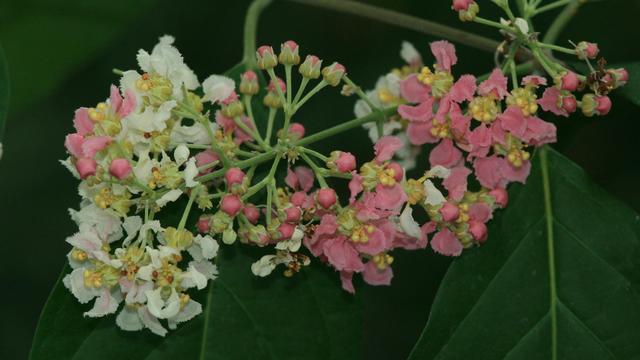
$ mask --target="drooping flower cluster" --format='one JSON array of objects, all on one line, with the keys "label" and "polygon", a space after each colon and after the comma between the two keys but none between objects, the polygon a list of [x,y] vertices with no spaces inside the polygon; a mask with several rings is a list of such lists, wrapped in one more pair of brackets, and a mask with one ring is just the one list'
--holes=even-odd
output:
[{"label": "drooping flower cluster", "polygon": [[[322,68],[322,60],[311,54],[301,61],[298,43],[285,41],[277,55],[271,46],[258,47],[255,62],[235,80],[224,75],[210,75],[201,85],[167,35],[149,53],[141,49],[137,57],[141,71],[121,71],[120,86],[111,85],[110,97],[94,107],[77,109],[74,119],[75,132],[67,136],[64,143],[70,156],[63,163],[78,180],[82,200],[79,211],[69,210],[80,231],[66,240],[72,247],[68,257],[72,269],[63,282],[81,303],[94,302],[85,316],[98,317],[116,313],[116,324],[125,331],[147,329],[163,337],[171,329],[201,313],[202,305],[191,299],[190,292],[204,289],[219,273],[214,262],[221,242],[226,246],[234,244],[274,248],[252,264],[250,271],[262,278],[281,266],[288,278],[310,264],[312,256],[336,270],[346,291],[354,293],[353,276],[358,273],[370,285],[390,285],[394,250],[430,249],[445,256],[459,256],[465,248],[483,244],[488,238],[487,224],[496,209],[508,206],[507,186],[513,182],[525,183],[531,168],[532,149],[556,141],[556,126],[538,117],[545,111],[566,117],[580,107],[585,115],[606,115],[612,106],[607,93],[626,82],[629,76],[623,69],[607,70],[601,61],[600,69],[583,76],[548,62],[541,51],[533,51],[553,79],[552,87],[542,75],[518,75],[512,50],[504,65],[481,80],[472,75],[454,76],[453,67],[458,61],[454,46],[444,40],[430,43],[435,65],[424,67],[422,57],[410,43],[403,43],[401,53],[406,65],[380,78],[375,89],[365,94],[348,76],[345,67],[337,62]],[[342,95],[358,94],[355,119],[306,137],[304,125],[293,121],[301,107],[321,90],[343,84]],[[363,125],[374,142],[371,158],[360,161],[348,151],[334,150],[327,156],[308,147],[314,142]],[[526,22],[517,20],[495,25],[512,38],[513,48],[540,46],[529,36]],[[479,7],[473,1],[455,1],[453,7],[463,20],[476,20]],[[597,45],[584,42],[576,45],[575,54],[586,61],[597,57]],[[336,181],[348,182],[349,195],[340,200],[335,188]],[[428,164],[419,164],[416,159],[422,149],[428,149]],[[259,96],[265,112],[255,110],[254,96]],[[414,179],[406,173],[417,166],[423,171]],[[301,78],[295,90],[294,68]],[[166,220],[181,213],[176,224]],[[588,91],[578,102],[576,92]]]}]

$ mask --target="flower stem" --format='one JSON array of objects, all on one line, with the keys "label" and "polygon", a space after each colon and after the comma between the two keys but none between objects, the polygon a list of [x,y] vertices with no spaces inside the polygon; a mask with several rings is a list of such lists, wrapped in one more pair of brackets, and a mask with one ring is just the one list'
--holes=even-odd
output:
[{"label": "flower stem", "polygon": [[302,147],[299,149],[304,153],[310,154],[311,155],[317,158],[326,163],[329,159],[329,158],[318,152],[308,148]]},{"label": "flower stem", "polygon": [[256,36],[258,19],[261,13],[273,0],[254,0],[251,4],[246,14],[244,28],[244,37],[243,62],[248,69],[256,69],[256,64],[255,54],[256,48]]},{"label": "flower stem", "polygon": [[384,134],[383,124],[386,118],[381,112],[379,107],[375,105],[363,91],[360,87],[355,84],[352,80],[345,75],[343,78],[344,82],[353,89],[360,98],[374,111],[383,115],[376,122],[378,134],[378,138],[381,138]]},{"label": "flower stem", "polygon": [[309,78],[305,77],[303,77],[299,88],[293,101],[293,103],[292,107],[296,108],[295,107],[303,93],[309,81]]},{"label": "flower stem", "polygon": [[289,110],[288,109],[288,103],[282,90],[280,86],[280,83],[273,69],[267,69],[267,72],[271,80],[282,103],[283,109],[286,114]]},{"label": "flower stem", "polygon": [[300,155],[305,162],[311,167],[314,172],[319,183],[322,188],[327,188],[328,186],[325,179],[324,178],[322,169],[318,167],[316,163],[307,155],[304,152],[300,154]]},{"label": "flower stem", "polygon": [[328,85],[324,80],[321,80],[315,87],[300,100],[293,109],[292,114],[296,113],[310,98],[321,90]]},{"label": "flower stem", "polygon": [[538,46],[542,48],[545,48],[556,51],[576,56],[576,50],[560,46],[538,42]]},{"label": "flower stem", "polygon": [[428,34],[438,38],[445,38],[465,45],[492,53],[500,45],[497,41],[468,32],[434,22],[409,15],[363,3],[349,0],[288,0],[290,1],[332,10],[375,20],[381,22],[413,30],[424,34]]},{"label": "flower stem", "polygon": [[559,0],[554,2],[540,7],[536,9],[533,15],[537,15],[541,13],[555,9],[559,7],[564,6],[572,2],[574,0]]},{"label": "flower stem", "polygon": [[579,8],[586,0],[572,0],[562,11],[556,18],[551,25],[548,30],[544,37],[542,42],[550,44],[555,43],[563,29],[564,29],[571,19],[577,12]]},{"label": "flower stem", "polygon": [[269,110],[267,128],[265,136],[265,140],[267,144],[271,145],[271,139],[273,128],[276,112],[277,114],[277,109],[273,108],[270,108]]},{"label": "flower stem", "polygon": [[177,230],[181,230],[184,229],[189,214],[193,203],[200,189],[201,188],[197,187],[192,189],[191,190],[191,191],[189,199],[182,216],[177,228]]}]

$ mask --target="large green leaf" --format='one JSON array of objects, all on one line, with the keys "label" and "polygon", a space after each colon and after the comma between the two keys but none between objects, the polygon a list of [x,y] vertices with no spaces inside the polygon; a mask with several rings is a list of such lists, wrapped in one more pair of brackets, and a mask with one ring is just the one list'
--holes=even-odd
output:
[{"label": "large green leaf", "polygon": [[8,68],[2,47],[0,45],[0,159],[1,159],[3,150],[2,147],[2,141],[4,134],[9,105],[9,81]]},{"label": "large green leaf", "polygon": [[491,223],[489,240],[485,246],[468,251],[449,268],[437,295],[426,327],[409,359],[615,359],[639,358],[640,354],[640,216],[610,196],[589,180],[578,166],[555,151],[548,149],[549,201],[545,202],[545,191],[541,161],[544,157],[541,153],[535,159],[535,166],[526,186],[514,185],[510,192],[511,204]]}]

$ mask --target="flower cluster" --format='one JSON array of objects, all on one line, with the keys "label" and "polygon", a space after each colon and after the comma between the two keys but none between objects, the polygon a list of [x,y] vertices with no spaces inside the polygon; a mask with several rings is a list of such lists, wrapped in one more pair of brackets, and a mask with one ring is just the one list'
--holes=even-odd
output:
[{"label": "flower cluster", "polygon": [[[296,42],[284,41],[278,54],[269,46],[258,47],[255,59],[237,79],[213,74],[200,83],[168,36],[163,36],[150,53],[140,49],[137,58],[141,71],[116,71],[121,75],[119,87],[112,84],[109,98],[93,107],[77,109],[73,122],[76,131],[64,139],[69,156],[63,163],[79,181],[80,210],[69,210],[80,231],[66,240],[73,247],[67,256],[72,270],[63,283],[81,303],[95,302],[85,316],[96,317],[117,313],[116,324],[125,331],[147,329],[163,337],[171,329],[201,313],[203,307],[189,296],[192,291],[204,289],[219,274],[214,262],[220,245],[239,244],[273,249],[252,264],[252,273],[263,278],[280,266],[288,278],[310,264],[312,256],[338,271],[344,290],[354,293],[353,277],[357,273],[370,285],[390,285],[394,249],[430,249],[445,256],[459,256],[465,248],[483,244],[488,238],[487,224],[496,209],[508,206],[507,186],[513,182],[525,183],[530,172],[532,149],[556,141],[556,126],[538,117],[543,111],[566,117],[580,108],[586,116],[607,114],[612,106],[607,94],[628,80],[625,69],[605,69],[603,60],[585,76],[571,71],[539,49],[545,45],[530,35],[525,19],[494,23],[480,19],[476,2],[455,0],[453,6],[463,20],[480,21],[499,27],[512,44],[504,63],[486,76],[454,75],[453,67],[458,61],[454,46],[445,40],[430,43],[434,66],[424,66],[421,54],[409,43],[402,44],[401,56],[407,64],[380,78],[375,89],[365,94],[349,77],[344,66],[335,62],[325,67],[317,56],[308,55],[302,60]],[[360,96],[354,108],[358,118],[308,136],[303,125],[294,121],[301,107],[322,90],[342,85],[342,94]],[[374,142],[371,157],[359,160],[348,151],[334,150],[327,155],[308,147],[314,142],[363,125]],[[520,47],[527,47],[554,83],[548,87],[546,76],[518,73],[514,57]],[[569,52],[588,62],[599,54],[597,45],[583,42]],[[423,148],[428,150],[428,163],[414,179],[406,173],[418,165],[416,158]],[[337,181],[348,182],[349,193],[339,200]]]}]

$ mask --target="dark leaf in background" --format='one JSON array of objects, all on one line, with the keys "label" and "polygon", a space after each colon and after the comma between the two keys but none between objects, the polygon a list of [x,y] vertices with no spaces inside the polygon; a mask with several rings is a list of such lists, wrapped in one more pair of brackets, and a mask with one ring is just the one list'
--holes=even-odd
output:
[{"label": "dark leaf in background", "polygon": [[[588,179],[582,169],[554,150],[548,149],[554,256],[549,256],[540,155],[534,158],[534,168],[526,186],[514,185],[510,191],[510,203],[507,209],[497,215],[490,225],[490,238],[485,246],[468,251],[450,267],[436,296],[429,320],[419,342],[415,346],[410,359],[551,359],[551,295],[555,300],[558,359],[630,359],[640,355],[640,216],[607,194]],[[550,281],[549,260],[555,263],[555,287]]]},{"label": "dark leaf in background", "polygon": [[5,125],[7,118],[9,106],[9,74],[5,56],[3,49],[0,45],[0,159],[1,161],[3,151],[2,146],[2,140],[3,138]]},{"label": "dark leaf in background", "polygon": [[619,94],[625,97],[636,105],[640,106],[640,62],[633,62],[629,63],[616,64],[615,67],[623,67],[628,71],[629,75],[629,81],[623,88],[619,89]]}]

